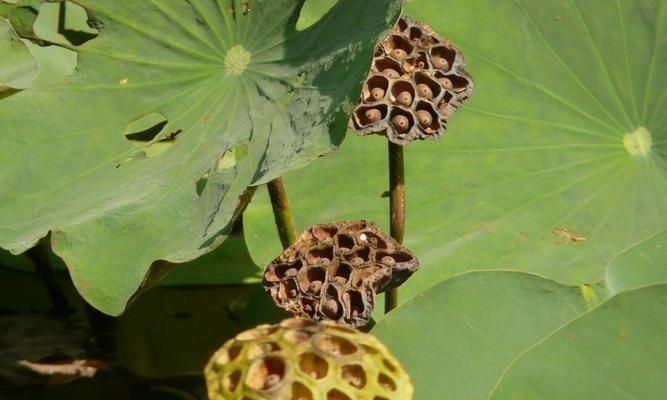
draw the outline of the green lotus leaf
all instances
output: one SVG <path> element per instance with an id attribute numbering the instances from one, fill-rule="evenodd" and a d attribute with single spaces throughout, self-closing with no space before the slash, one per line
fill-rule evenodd
<path id="1" fill-rule="evenodd" d="M 34 36 L 33 25 L 37 16 L 39 7 L 43 2 L 45 0 L 25 0 L 9 1 L 5 0 L 0 2 L 0 17 L 5 18 L 10 22 L 13 28 L 19 36 Z"/>
<path id="2" fill-rule="evenodd" d="M 376 43 L 396 20 L 400 7 L 398 0 L 342 1 L 317 22 L 303 31 L 295 29 L 301 0 L 213 0 L 117 2 L 82 0 L 74 2 L 86 10 L 90 25 L 99 31 L 99 36 L 77 47 L 77 71 L 59 83 L 18 93 L 0 101 L 0 246 L 19 254 L 51 231 L 52 248 L 66 263 L 76 287 L 91 304 L 109 314 L 121 314 L 129 298 L 139 289 L 154 261 L 185 262 L 206 253 L 223 241 L 234 219 L 251 198 L 245 188 L 265 182 L 334 148 L 343 138 L 349 110 L 355 102 Z"/>
<path id="3" fill-rule="evenodd" d="M 667 247 L 667 237 L 657 234 L 667 229 L 667 92 L 661 88 L 667 87 L 667 0 L 595 0 L 495 1 L 483 0 L 416 0 L 406 3 L 405 15 L 425 22 L 459 46 L 466 57 L 466 68 L 475 79 L 475 93 L 449 121 L 447 134 L 437 142 L 415 143 L 405 148 L 407 204 L 405 243 L 420 258 L 422 269 L 401 287 L 401 300 L 406 300 L 454 274 L 477 269 L 511 269 L 538 273 L 566 284 L 594 283 L 603 280 L 607 265 L 626 249 L 652 239 Z M 388 226 L 388 199 L 387 146 L 384 139 L 350 137 L 339 151 L 285 177 L 298 229 L 333 220 L 364 218 Z M 275 228 L 268 223 L 271 210 L 267 195 L 259 192 L 245 216 L 246 239 L 257 265 L 264 265 L 281 252 Z"/>
<path id="4" fill-rule="evenodd" d="M 373 328 L 372 333 L 382 340 L 401 361 L 414 381 L 416 390 L 415 400 L 446 399 L 572 399 L 589 398 L 622 399 L 630 398 L 657 399 L 667 390 L 665 375 L 667 368 L 664 311 L 667 306 L 667 284 L 656 285 L 622 293 L 599 305 L 588 286 L 575 287 L 563 285 L 536 275 L 511 271 L 475 271 L 461 274 L 440 283 L 392 311 Z"/>
<path id="5" fill-rule="evenodd" d="M 508 368 L 488 398 L 492 400 L 526 398 L 557 399 L 569 398 L 640 399 L 661 399 L 667 391 L 667 341 L 665 337 L 667 322 L 664 318 L 664 311 L 667 306 L 667 285 L 658 285 L 621 294 L 588 314 L 583 315 L 554 333 L 522 355 Z"/>

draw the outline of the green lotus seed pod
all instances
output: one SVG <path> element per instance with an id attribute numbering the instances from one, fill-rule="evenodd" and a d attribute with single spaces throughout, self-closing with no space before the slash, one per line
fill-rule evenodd
<path id="1" fill-rule="evenodd" d="M 349 400 L 366 399 L 411 400 L 413 396 L 413 388 L 409 377 L 387 348 L 373 336 L 340 326 L 328 321 L 318 322 L 296 319 L 287 319 L 276 325 L 262 325 L 238 335 L 224 344 L 211 358 L 204 371 L 210 400 Z"/>

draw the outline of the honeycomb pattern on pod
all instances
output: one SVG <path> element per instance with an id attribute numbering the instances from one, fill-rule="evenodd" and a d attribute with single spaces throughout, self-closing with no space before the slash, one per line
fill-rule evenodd
<path id="1" fill-rule="evenodd" d="M 350 126 L 358 135 L 385 134 L 390 141 L 401 146 L 418 139 L 437 139 L 445 133 L 447 121 L 452 115 L 472 93 L 474 84 L 472 77 L 465 70 L 462 52 L 448 39 L 439 37 L 430 27 L 402 16 L 390 33 L 377 48 L 371 69 L 363 87 L 361 97 L 350 118 Z"/>

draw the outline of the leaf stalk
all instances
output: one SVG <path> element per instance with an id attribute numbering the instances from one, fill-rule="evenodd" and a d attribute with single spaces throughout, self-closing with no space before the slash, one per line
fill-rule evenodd
<path id="1" fill-rule="evenodd" d="M 283 248 L 286 249 L 292 244 L 296 242 L 297 235 L 292 212 L 286 188 L 282 178 L 279 177 L 267 183 L 267 187 L 272 205 L 275 222 Z"/>
<path id="2" fill-rule="evenodd" d="M 400 244 L 402 244 L 404 235 L 405 225 L 405 208 L 406 202 L 403 146 L 388 141 L 389 180 L 390 206 L 390 235 Z M 397 307 L 398 303 L 398 288 L 395 288 L 385 293 L 385 314 Z"/>

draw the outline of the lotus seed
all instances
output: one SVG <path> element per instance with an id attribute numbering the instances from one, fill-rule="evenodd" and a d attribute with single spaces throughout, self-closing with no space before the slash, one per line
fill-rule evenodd
<path id="1" fill-rule="evenodd" d="M 422 83 L 417 85 L 417 89 L 419 93 L 422 97 L 428 98 L 432 98 L 433 97 L 433 93 L 431 89 L 428 85 Z"/>
<path id="2" fill-rule="evenodd" d="M 369 123 L 373 123 L 379 121 L 381 118 L 381 112 L 377 109 L 370 109 L 365 112 L 365 116 Z"/>
<path id="3" fill-rule="evenodd" d="M 381 260 L 381 263 L 391 267 L 392 266 L 396 264 L 396 262 L 394 258 L 390 256 L 383 256 Z"/>
<path id="4" fill-rule="evenodd" d="M 407 54 L 405 50 L 399 48 L 395 48 L 391 53 L 391 56 L 396 59 L 400 61 L 407 57 Z"/>
<path id="5" fill-rule="evenodd" d="M 412 101 L 412 96 L 410 92 L 406 91 L 402 91 L 397 97 L 396 100 L 398 103 L 404 106 L 408 107 L 411 105 Z"/>
<path id="6" fill-rule="evenodd" d="M 452 89 L 453 85 L 450 79 L 449 79 L 445 77 L 441 77 L 443 78 L 439 78 L 438 80 L 445 89 L 450 90 Z"/>
<path id="7" fill-rule="evenodd" d="M 418 111 L 417 112 L 417 118 L 419 121 L 421 126 L 425 128 L 429 127 L 431 125 L 432 121 L 432 117 L 430 113 L 428 111 L 424 110 L 420 110 Z"/>
<path id="8" fill-rule="evenodd" d="M 398 78 L 399 76 L 399 74 L 396 70 L 389 68 L 382 70 L 382 73 L 386 75 L 391 78 Z"/>
<path id="9" fill-rule="evenodd" d="M 371 98 L 376 101 L 384 97 L 385 91 L 381 88 L 373 88 L 371 92 Z"/>
<path id="10" fill-rule="evenodd" d="M 395 126 L 398 133 L 405 133 L 408 129 L 409 125 L 409 121 L 407 117 L 403 115 L 396 115 L 391 120 L 393 125 Z"/>
<path id="11" fill-rule="evenodd" d="M 326 300 L 323 306 L 323 312 L 327 315 L 335 315 L 338 311 L 339 307 L 337 301 L 333 299 L 330 299 Z"/>
<path id="12" fill-rule="evenodd" d="M 449 64 L 445 58 L 439 56 L 435 56 L 432 58 L 432 62 L 435 67 L 441 69 L 446 70 L 449 68 Z"/>

